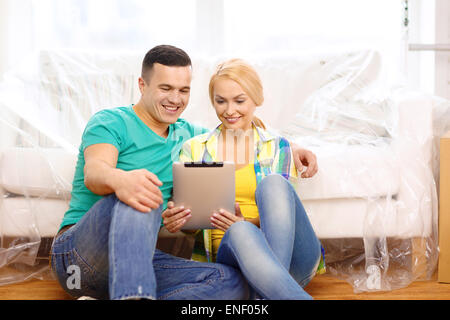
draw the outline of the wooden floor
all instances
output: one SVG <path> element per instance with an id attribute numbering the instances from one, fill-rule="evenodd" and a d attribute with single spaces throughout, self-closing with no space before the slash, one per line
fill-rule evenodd
<path id="1" fill-rule="evenodd" d="M 438 283 L 437 280 L 415 282 L 404 288 L 386 292 L 376 292 L 355 294 L 352 287 L 347 282 L 339 280 L 329 275 L 324 275 L 316 276 L 306 288 L 306 291 L 310 294 L 317 300 L 450 300 L 450 284 Z M 64 292 L 56 281 L 33 280 L 22 283 L 5 286 L 0 286 L 0 300 L 70 300 L 72 298 Z"/>

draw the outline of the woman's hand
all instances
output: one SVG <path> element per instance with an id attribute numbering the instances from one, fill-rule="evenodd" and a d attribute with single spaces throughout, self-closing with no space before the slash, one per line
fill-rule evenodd
<path id="1" fill-rule="evenodd" d="M 175 207 L 174 202 L 169 201 L 167 205 L 167 209 L 163 212 L 162 216 L 164 225 L 169 232 L 174 233 L 178 232 L 185 224 L 191 216 L 191 210 L 183 207 Z"/>
<path id="2" fill-rule="evenodd" d="M 240 221 L 244 221 L 245 219 L 242 214 L 238 203 L 236 203 L 235 206 L 235 210 L 236 214 L 233 214 L 223 209 L 219 210 L 218 212 L 214 212 L 211 218 L 211 222 L 214 227 L 223 231 L 226 232 L 229 227 L 234 223 Z"/>

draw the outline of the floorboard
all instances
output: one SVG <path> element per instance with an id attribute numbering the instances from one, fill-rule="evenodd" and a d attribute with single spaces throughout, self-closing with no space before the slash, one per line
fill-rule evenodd
<path id="1" fill-rule="evenodd" d="M 354 293 L 352 286 L 346 282 L 326 274 L 315 277 L 305 289 L 310 294 L 317 300 L 450 300 L 450 284 L 440 283 L 436 280 L 422 281 L 414 282 L 405 288 L 390 291 L 382 292 Z M 50 280 L 29 280 L 31 281 L 4 286 L 0 286 L 0 300 L 68 300 L 72 299 L 59 285 L 56 281 Z"/>

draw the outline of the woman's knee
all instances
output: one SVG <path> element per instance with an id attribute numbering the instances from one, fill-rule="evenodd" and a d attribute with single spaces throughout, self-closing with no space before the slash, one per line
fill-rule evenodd
<path id="1" fill-rule="evenodd" d="M 295 191 L 288 180 L 282 176 L 278 174 L 270 174 L 263 178 L 261 182 L 257 186 L 255 193 L 255 198 L 260 201 L 263 199 L 270 199 L 274 197 L 283 197 L 283 195 L 290 198 L 291 197 L 291 193 Z"/>
<path id="2" fill-rule="evenodd" d="M 255 225 L 248 221 L 238 221 L 240 222 L 233 223 L 228 229 L 225 234 L 228 238 L 235 239 L 238 241 L 243 240 L 251 234 L 252 234 L 258 230 L 259 230 L 259 228 L 255 226 Z"/>
<path id="3" fill-rule="evenodd" d="M 280 185 L 284 185 L 284 184 L 289 181 L 281 175 L 279 174 L 273 173 L 264 177 L 258 185 L 256 189 L 266 187 L 266 185 L 270 185 L 271 187 Z"/>
<path id="4" fill-rule="evenodd" d="M 266 240 L 261 230 L 253 224 L 247 221 L 242 221 L 235 223 L 228 229 L 223 238 L 220 246 L 219 251 L 228 252 L 235 256 L 235 258 L 240 258 L 251 255 L 257 251 L 261 248 L 266 246 Z"/>

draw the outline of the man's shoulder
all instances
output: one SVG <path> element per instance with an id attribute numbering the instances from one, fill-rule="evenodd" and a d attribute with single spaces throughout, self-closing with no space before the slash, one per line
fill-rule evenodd
<path id="1" fill-rule="evenodd" d="M 93 114 L 92 118 L 100 118 L 104 117 L 113 118 L 123 118 L 123 116 L 128 115 L 130 114 L 130 110 L 131 106 L 127 106 L 125 107 L 120 107 L 108 108 L 102 109 Z"/>
<path id="2" fill-rule="evenodd" d="M 119 107 L 103 109 L 98 111 L 92 115 L 87 124 L 87 128 L 92 128 L 100 126 L 102 127 L 106 126 L 112 129 L 119 129 L 125 127 L 127 122 L 133 118 L 130 112 L 130 106 L 127 107 Z"/>

